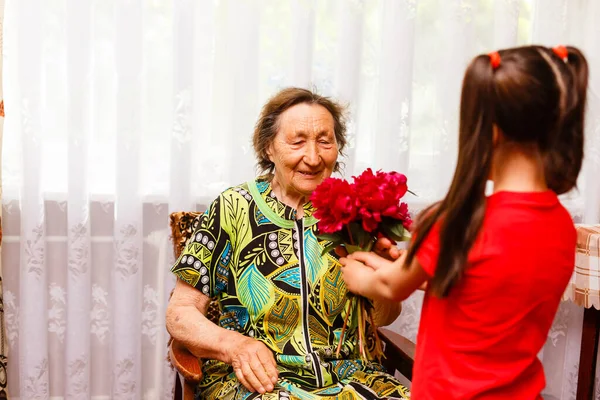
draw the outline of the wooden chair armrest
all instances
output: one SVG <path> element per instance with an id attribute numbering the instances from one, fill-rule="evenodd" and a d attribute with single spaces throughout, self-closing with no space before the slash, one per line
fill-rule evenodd
<path id="1" fill-rule="evenodd" d="M 396 370 L 406 377 L 408 380 L 412 380 L 412 370 L 414 362 L 415 350 L 415 344 L 405 337 L 386 328 L 379 328 L 378 331 L 379 336 L 385 345 L 384 353 L 385 357 L 383 364 L 391 374 Z"/>
<path id="2" fill-rule="evenodd" d="M 175 340 L 171 340 L 169 347 L 169 359 L 174 368 L 175 368 L 188 384 L 198 385 L 202 378 L 202 361 L 196 357 L 190 352 L 180 343 Z"/>

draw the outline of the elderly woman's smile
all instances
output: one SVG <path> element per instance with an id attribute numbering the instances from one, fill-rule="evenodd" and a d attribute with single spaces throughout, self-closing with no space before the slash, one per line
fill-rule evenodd
<path id="1" fill-rule="evenodd" d="M 277 134 L 268 150 L 269 159 L 274 163 L 274 171 L 273 186 L 277 196 L 285 203 L 293 207 L 301 206 L 320 183 L 331 175 L 336 166 L 338 154 L 338 146 L 335 135 L 333 115 L 322 105 L 302 103 L 289 108 L 280 115 Z"/>

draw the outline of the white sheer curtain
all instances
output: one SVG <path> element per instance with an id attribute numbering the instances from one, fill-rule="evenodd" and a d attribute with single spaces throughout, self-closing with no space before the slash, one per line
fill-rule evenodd
<path id="1" fill-rule="evenodd" d="M 497 0 L 383 0 L 379 1 L 271 0 L 6 0 L 4 59 L 4 82 L 6 115 L 2 167 L 4 191 L 4 303 L 10 353 L 8 390 L 16 399 L 63 398 L 169 399 L 174 379 L 165 361 L 164 311 L 173 280 L 168 271 L 171 255 L 168 228 L 169 211 L 202 208 L 223 188 L 254 177 L 254 161 L 249 137 L 261 106 L 277 89 L 291 85 L 310 87 L 348 103 L 350 145 L 344 174 L 349 176 L 369 166 L 405 172 L 418 198 L 410 198 L 414 211 L 443 195 L 455 166 L 457 115 L 462 74 L 470 58 L 479 53 L 533 41 L 550 45 L 572 43 L 584 48 L 592 67 L 587 156 L 579 191 L 564 198 L 578 221 L 599 222 L 599 186 L 596 182 L 600 163 L 599 48 L 597 44 L 600 4 L 592 0 Z M 570 400 L 576 376 L 582 310 L 565 303 L 542 355 L 549 379 L 548 394 Z M 404 313 L 393 327 L 414 339 L 421 301 L 418 295 L 406 302 Z"/>

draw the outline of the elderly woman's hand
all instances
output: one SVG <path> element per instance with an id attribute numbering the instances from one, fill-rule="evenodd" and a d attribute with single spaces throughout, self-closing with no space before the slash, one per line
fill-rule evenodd
<path id="1" fill-rule="evenodd" d="M 373 251 L 380 256 L 387 259 L 391 261 L 398 259 L 401 255 L 405 253 L 405 250 L 398 249 L 395 242 L 388 238 L 383 236 L 381 236 L 377 241 L 374 246 Z"/>
<path id="2" fill-rule="evenodd" d="M 239 335 L 231 344 L 227 352 L 229 360 L 239 381 L 251 392 L 258 392 L 262 394 L 273 390 L 278 378 L 278 373 L 275 360 L 271 351 L 261 341 L 245 336 Z"/>
<path id="3" fill-rule="evenodd" d="M 178 279 L 167 310 L 167 328 L 172 337 L 178 341 L 198 358 L 216 359 L 233 366 L 235 372 L 240 382 L 250 391 L 264 393 L 273 390 L 278 377 L 276 364 L 271 351 L 261 342 L 235 331 L 230 331 L 218 326 L 205 317 L 211 299 L 192 286 L 182 280 Z"/>

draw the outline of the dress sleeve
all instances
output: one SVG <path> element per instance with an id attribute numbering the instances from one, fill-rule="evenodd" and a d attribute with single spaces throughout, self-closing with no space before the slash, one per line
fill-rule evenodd
<path id="1" fill-rule="evenodd" d="M 171 269 L 176 276 L 196 288 L 209 297 L 216 297 L 227 287 L 232 251 L 231 243 L 228 231 L 221 225 L 221 196 L 213 202 L 205 213 L 197 217 L 195 224 L 196 228 L 187 243 L 180 256 Z"/>
<path id="2" fill-rule="evenodd" d="M 427 274 L 433 277 L 436 269 L 440 250 L 440 222 L 438 221 L 433 226 L 429 232 L 416 253 L 416 257 L 420 264 Z"/>

